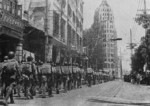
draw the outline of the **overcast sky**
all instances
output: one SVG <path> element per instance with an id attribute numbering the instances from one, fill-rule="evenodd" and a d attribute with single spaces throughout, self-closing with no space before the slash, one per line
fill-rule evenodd
<path id="1" fill-rule="evenodd" d="M 123 38 L 123 40 L 122 41 L 118 41 L 118 49 L 122 48 L 121 49 L 123 57 L 123 68 L 129 70 L 130 70 L 130 50 L 126 48 L 128 42 L 129 43 L 130 41 L 130 28 L 132 29 L 133 37 L 133 42 L 135 43 L 139 43 L 142 36 L 144 36 L 144 32 L 143 28 L 136 23 L 135 23 L 134 19 L 136 15 L 138 7 L 139 8 L 143 8 L 144 6 L 144 0 L 140 0 L 140 3 L 139 0 L 107 0 L 108 3 L 112 9 L 113 13 L 114 13 L 115 21 L 115 25 L 117 32 L 119 38 Z M 95 9 L 101 4 L 102 0 L 84 0 L 84 29 L 86 29 L 90 27 L 93 22 L 93 15 L 94 17 Z M 147 6 L 150 5 L 150 0 L 147 0 Z M 139 4 L 141 5 L 138 5 Z"/>

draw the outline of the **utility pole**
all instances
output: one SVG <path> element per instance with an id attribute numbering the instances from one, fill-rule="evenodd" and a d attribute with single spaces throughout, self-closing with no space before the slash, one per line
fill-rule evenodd
<path id="1" fill-rule="evenodd" d="M 147 14 L 146 2 L 146 0 L 144 0 L 144 14 Z"/>
<path id="2" fill-rule="evenodd" d="M 48 55 L 49 49 L 48 44 L 49 46 L 49 41 L 48 28 L 48 0 L 45 0 L 45 17 L 44 26 L 45 40 L 45 61 L 44 59 L 45 63 L 48 62 Z"/>

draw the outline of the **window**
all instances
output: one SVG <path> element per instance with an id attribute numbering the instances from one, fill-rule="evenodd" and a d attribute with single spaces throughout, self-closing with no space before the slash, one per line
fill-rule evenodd
<path id="1" fill-rule="evenodd" d="M 61 19 L 61 38 L 63 41 L 64 43 L 65 41 L 65 27 L 66 23 L 64 19 Z"/>
<path id="2" fill-rule="evenodd" d="M 13 5 L 12 1 L 11 3 L 10 1 L 10 11 L 9 9 L 10 13 L 12 13 Z"/>
<path id="3" fill-rule="evenodd" d="M 71 40 L 72 36 L 71 38 L 72 34 L 71 30 L 72 30 L 70 25 L 67 26 L 67 33 L 68 31 L 67 35 L 68 33 L 67 37 L 67 41 L 68 45 L 71 45 Z"/>
<path id="4" fill-rule="evenodd" d="M 58 37 L 59 33 L 59 13 L 58 15 L 55 11 L 53 16 L 54 18 L 53 19 L 54 27 L 53 25 L 54 29 L 53 27 L 53 33 L 55 37 Z"/>

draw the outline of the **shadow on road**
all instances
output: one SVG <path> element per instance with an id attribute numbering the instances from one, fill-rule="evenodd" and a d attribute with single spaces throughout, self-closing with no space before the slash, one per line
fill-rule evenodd
<path id="1" fill-rule="evenodd" d="M 86 101 L 93 102 L 102 103 L 115 104 L 120 104 L 127 105 L 131 105 L 144 106 L 150 106 L 150 103 L 131 103 L 119 102 L 111 101 L 103 100 L 93 99 L 89 99 Z"/>

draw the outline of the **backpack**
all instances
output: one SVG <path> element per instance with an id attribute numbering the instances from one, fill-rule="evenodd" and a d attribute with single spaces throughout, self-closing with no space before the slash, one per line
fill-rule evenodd
<path id="1" fill-rule="evenodd" d="M 28 76 L 30 76 L 32 72 L 32 63 L 24 63 L 22 69 L 22 73 Z"/>
<path id="2" fill-rule="evenodd" d="M 3 68 L 3 69 L 6 75 L 7 74 L 14 74 L 16 70 L 16 61 L 8 61 L 7 64 L 6 62 Z"/>

